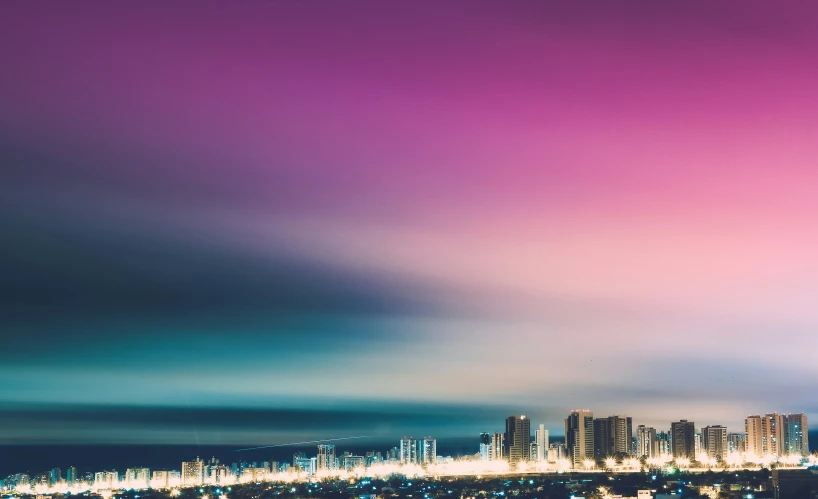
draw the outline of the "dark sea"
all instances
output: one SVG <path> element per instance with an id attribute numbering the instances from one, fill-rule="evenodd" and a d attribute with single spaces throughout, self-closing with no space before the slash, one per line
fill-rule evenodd
<path id="1" fill-rule="evenodd" d="M 0 479 L 12 474 L 21 472 L 33 475 L 55 468 L 66 469 L 71 466 L 76 467 L 80 476 L 88 472 L 115 470 L 123 473 L 129 467 L 146 467 L 154 470 L 181 469 L 181 462 L 200 457 L 207 460 L 213 457 L 226 464 L 243 461 L 260 463 L 264 461 L 292 462 L 294 452 L 301 451 L 312 457 L 316 454 L 316 444 L 309 444 L 244 451 L 237 450 L 247 446 L 144 445 L 0 445 Z M 439 455 L 463 456 L 478 453 L 479 438 L 469 438 L 440 439 L 437 443 Z M 377 451 L 385 455 L 390 448 L 397 446 L 399 442 L 387 442 L 367 441 L 366 443 L 350 442 L 334 442 L 338 456 L 348 451 L 356 455 L 362 455 L 369 451 Z M 562 440 L 558 438 L 551 441 Z"/>

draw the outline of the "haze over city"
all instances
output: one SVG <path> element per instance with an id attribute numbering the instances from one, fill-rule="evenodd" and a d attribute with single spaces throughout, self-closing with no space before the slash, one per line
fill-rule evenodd
<path id="1" fill-rule="evenodd" d="M 522 413 L 561 437 L 572 409 L 591 408 L 598 416 L 623 415 L 665 431 L 681 419 L 743 433 L 748 415 L 802 413 L 818 421 L 818 165 L 818 66 L 818 5 L 808 2 L 575 2 L 4 2 L 0 6 L 0 228 L 4 236 L 0 249 L 0 445 L 141 444 L 244 447 L 362 436 L 393 445 L 404 435 L 476 439 L 481 432 L 501 432 L 505 417 Z"/>

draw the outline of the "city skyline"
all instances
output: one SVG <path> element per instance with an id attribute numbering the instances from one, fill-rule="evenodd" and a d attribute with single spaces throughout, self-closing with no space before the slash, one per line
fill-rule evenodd
<path id="1" fill-rule="evenodd" d="M 390 441 L 401 436 L 454 438 L 488 432 L 509 438 L 517 429 L 492 426 L 512 414 L 524 414 L 556 437 L 565 431 L 568 410 L 589 406 L 597 417 L 633 416 L 632 434 L 640 424 L 666 431 L 682 419 L 742 432 L 747 415 L 802 413 L 818 422 L 818 173 L 817 4 L 795 2 L 786 8 L 766 1 L 726 2 L 462 2 L 217 2 L 71 2 L 0 1 L 0 227 L 0 328 L 0 445 L 127 444 L 256 446 L 359 436 Z M 613 420 L 598 427 L 612 435 L 627 435 L 628 421 Z M 761 419 L 758 446 L 771 434 L 781 419 Z M 599 446 L 622 447 L 608 436 Z"/>
<path id="2" fill-rule="evenodd" d="M 635 473 L 651 472 L 673 474 L 677 469 L 696 472 L 777 468 L 805 469 L 809 466 L 818 466 L 818 453 L 810 454 L 807 417 L 803 414 L 766 414 L 758 425 L 759 416 L 747 416 L 740 446 L 723 425 L 710 425 L 697 428 L 695 422 L 684 420 L 671 423 L 670 434 L 638 424 L 635 436 L 632 431 L 632 417 L 620 415 L 595 418 L 590 410 L 571 410 L 565 421 L 567 439 L 549 445 L 545 454 L 538 448 L 546 439 L 542 423 L 532 434 L 530 418 L 521 414 L 505 417 L 506 434 L 494 433 L 493 442 L 485 432 L 475 437 L 471 451 L 456 458 L 438 454 L 437 438 L 430 436 L 419 438 L 405 436 L 386 452 L 374 450 L 358 453 L 338 450 L 335 444 L 317 441 L 290 444 L 314 444 L 315 456 L 299 450 L 292 453 L 292 460 L 255 461 L 239 459 L 229 464 L 216 458 L 183 461 L 179 470 L 152 470 L 144 464 L 126 469 L 124 474 L 108 467 L 104 471 L 89 472 L 70 465 L 64 477 L 61 467 L 31 475 L 18 471 L 0 480 L 0 491 L 23 493 L 78 493 L 89 490 L 105 495 L 114 490 L 156 489 L 173 491 L 183 487 L 223 486 L 267 482 L 277 483 L 314 482 L 318 479 L 348 479 L 372 477 L 474 476 L 530 473 L 557 474 L 569 471 Z M 763 433 L 759 438 L 762 449 L 750 444 L 760 427 Z M 498 446 L 487 452 L 486 446 Z"/>
<path id="3" fill-rule="evenodd" d="M 814 433 L 813 441 L 817 440 L 818 432 L 809 430 L 808 418 L 804 413 L 788 414 L 768 413 L 764 416 L 752 415 L 745 418 L 744 431 L 729 431 L 725 426 L 684 420 L 673 422 L 664 428 L 632 423 L 634 417 L 621 415 L 595 417 L 589 409 L 571 410 L 564 422 L 566 430 L 573 428 L 570 440 L 558 434 L 552 439 L 542 423 L 533 427 L 526 415 L 513 415 L 505 418 L 506 432 L 484 432 L 464 438 L 444 439 L 444 459 L 463 458 L 484 462 L 504 461 L 513 466 L 521 461 L 540 462 L 565 462 L 568 467 L 585 468 L 589 460 L 598 462 L 635 457 L 654 461 L 661 458 L 698 460 L 703 456 L 713 461 L 708 464 L 726 463 L 736 464 L 736 456 L 744 456 L 751 464 L 775 455 L 791 466 L 790 455 L 806 459 L 810 454 L 809 433 Z M 347 469 L 390 461 L 404 465 L 436 465 L 440 457 L 436 437 L 402 437 L 398 445 L 379 455 L 378 461 L 357 462 L 358 456 L 347 451 L 367 449 L 366 456 L 370 455 L 369 446 L 383 446 L 390 441 L 368 436 L 306 441 L 239 449 L 208 447 L 221 455 L 227 453 L 239 462 L 250 462 L 260 457 L 277 462 L 295 448 L 294 459 L 302 458 L 313 474 L 338 468 L 345 458 L 355 459 L 354 466 L 342 466 Z M 30 472 L 31 468 L 18 462 L 18 454 L 10 450 L 0 456 L 0 489 L 4 473 Z M 108 471 L 122 466 L 109 466 L 113 462 L 122 462 L 122 456 L 117 456 L 112 445 L 93 458 L 110 464 L 98 467 Z M 63 455 L 69 455 L 72 448 L 80 462 L 90 456 L 83 446 L 64 446 Z M 136 462 L 126 459 L 128 470 L 137 464 L 155 469 L 157 462 Z M 73 464 L 67 470 L 67 477 L 77 477 L 76 459 L 69 459 Z M 37 461 L 40 466 L 57 447 L 51 446 Z M 523 449 L 516 432 L 521 432 L 529 447 L 528 454 Z M 317 448 L 317 457 L 309 458 L 303 450 Z M 676 426 L 687 427 L 677 437 Z M 61 468 L 51 468 L 52 480 L 54 472 L 60 474 Z M 185 475 L 184 463 L 180 472 L 180 481 Z M 170 452 L 182 453 L 181 447 Z M 580 434 L 574 432 L 579 428 L 585 428 Z M 761 420 L 776 423 L 773 427 Z M 546 446 L 541 450 L 539 446 L 543 441 Z M 769 445 L 777 439 L 779 445 Z M 201 452 L 209 446 L 199 446 Z M 584 423 L 577 416 L 588 419 Z"/>

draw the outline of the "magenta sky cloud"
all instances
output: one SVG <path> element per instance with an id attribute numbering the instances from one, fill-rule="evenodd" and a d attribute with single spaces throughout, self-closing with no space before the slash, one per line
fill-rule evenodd
<path id="1" fill-rule="evenodd" d="M 94 247 L 124 238 L 164 247 L 205 247 L 268 269 L 296 260 L 316 276 L 330 270 L 338 295 L 321 295 L 321 305 L 341 303 L 352 289 L 357 299 L 378 296 L 383 306 L 356 312 L 338 328 L 357 338 L 361 329 L 391 336 L 351 351 L 324 352 L 326 370 L 365 363 L 385 376 L 353 367 L 342 378 L 310 373 L 283 387 L 265 382 L 290 368 L 271 364 L 259 372 L 259 382 L 242 385 L 248 396 L 327 396 L 477 402 L 484 396 L 503 403 L 564 409 L 598 403 L 597 411 L 628 412 L 654 422 L 688 415 L 734 426 L 747 411 L 818 409 L 805 395 L 814 392 L 818 338 L 818 64 L 818 9 L 814 3 L 732 2 L 323 2 L 6 2 L 0 9 L 0 145 L 10 174 L 0 187 L 8 220 L 80 246 L 66 261 Z M 188 389 L 227 391 L 233 379 L 209 373 L 207 389 L 184 377 L 153 392 L 160 399 Z M 93 365 L 71 372 L 79 386 L 95 377 Z M 395 368 L 403 351 L 418 357 L 405 373 Z M 231 275 L 235 289 L 270 290 Z M 318 330 L 336 336 L 328 311 Z M 77 283 L 98 285 L 105 276 L 83 275 Z M 693 392 L 679 388 L 680 377 L 703 388 Z M 526 359 L 509 355 L 507 344 L 518 344 Z M 115 370 L 126 388 L 133 380 L 128 370 Z M 34 291 L 26 306 L 44 307 Z M 133 264 L 125 257 L 110 264 L 119 269 Z M 17 400 L 19 394 L 0 390 L 0 399 Z M 259 304 L 252 314 L 265 315 L 267 305 Z M 0 366 L 0 380 L 13 374 Z"/>

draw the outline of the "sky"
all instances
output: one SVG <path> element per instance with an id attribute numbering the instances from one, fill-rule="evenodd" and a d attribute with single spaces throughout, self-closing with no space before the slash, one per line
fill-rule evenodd
<path id="1" fill-rule="evenodd" d="M 523 413 L 560 435 L 569 410 L 588 407 L 598 415 L 625 414 L 662 429 L 678 418 L 739 429 L 746 414 L 803 411 L 818 422 L 818 118 L 818 7 L 812 2 L 711 1 L 551 2 L 31 2 L 11 0 L 0 4 L 0 331 L 0 443 L 156 443 L 244 445 L 363 435 L 396 438 L 406 433 L 457 437 L 502 430 L 505 415 Z"/>

